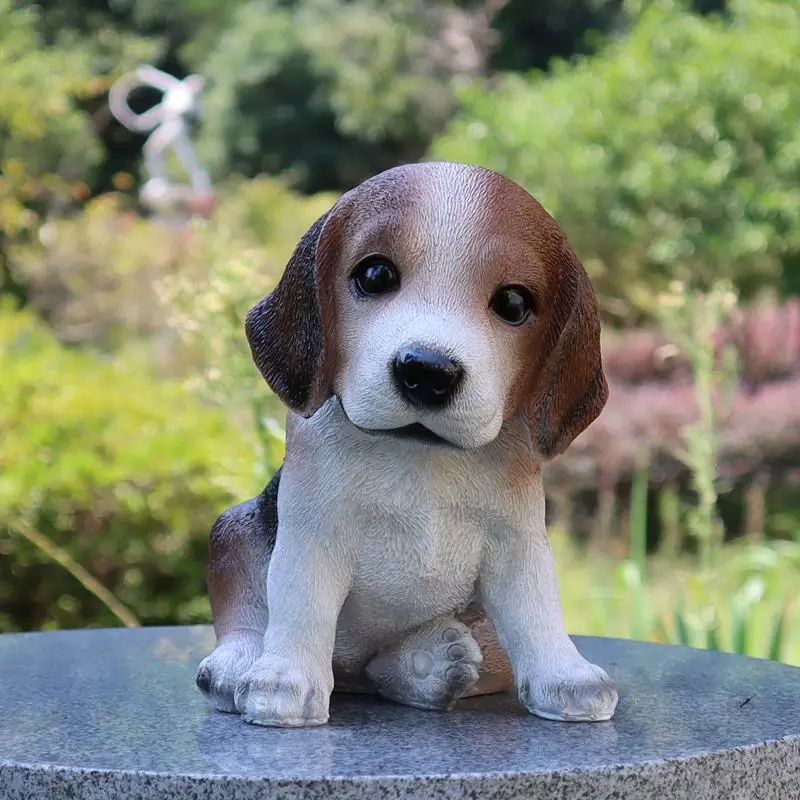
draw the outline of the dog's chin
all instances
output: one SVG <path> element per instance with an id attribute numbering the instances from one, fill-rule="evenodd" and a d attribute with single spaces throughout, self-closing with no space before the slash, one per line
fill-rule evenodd
<path id="1" fill-rule="evenodd" d="M 455 449 L 469 449 L 440 435 L 418 422 L 392 428 L 373 428 L 354 422 L 345 411 L 344 415 L 348 422 L 360 432 L 373 437 L 406 441 L 437 447 L 445 447 Z"/>
<path id="2" fill-rule="evenodd" d="M 409 422 L 407 417 L 403 424 L 391 425 L 391 422 L 365 419 L 359 419 L 360 413 L 349 414 L 340 395 L 335 395 L 339 408 L 347 422 L 360 432 L 372 437 L 402 441 L 435 447 L 466 451 L 477 449 L 487 445 L 493 441 L 499 433 L 501 424 L 478 427 L 477 431 L 454 430 L 444 432 L 434 429 L 448 426 L 429 425 L 419 421 Z"/>

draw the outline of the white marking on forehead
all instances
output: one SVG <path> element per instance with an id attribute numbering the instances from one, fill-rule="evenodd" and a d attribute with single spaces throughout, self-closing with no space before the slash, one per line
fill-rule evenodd
<path id="1" fill-rule="evenodd" d="M 489 173 L 478 168 L 456 164 L 450 165 L 440 165 L 423 175 L 419 185 L 420 192 L 419 215 L 417 222 L 424 234 L 428 248 L 434 246 L 437 250 L 442 248 L 455 258 L 473 253 L 475 244 L 485 229 L 489 213 Z"/>
<path id="2" fill-rule="evenodd" d="M 413 256 L 413 267 L 407 300 L 410 305 L 408 313 L 467 318 L 475 307 L 475 302 L 485 291 L 485 278 L 481 277 L 487 243 L 488 221 L 492 212 L 489 202 L 492 192 L 490 173 L 475 167 L 447 164 L 426 170 L 419 175 L 413 212 L 407 219 L 404 236 L 411 246 L 407 252 Z"/>

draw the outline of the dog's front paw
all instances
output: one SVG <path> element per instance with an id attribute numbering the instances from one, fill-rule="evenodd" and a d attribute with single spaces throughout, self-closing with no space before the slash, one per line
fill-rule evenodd
<path id="1" fill-rule="evenodd" d="M 618 692 L 610 678 L 603 669 L 587 661 L 576 653 L 575 657 L 566 662 L 555 664 L 546 669 L 532 670 L 530 675 L 519 681 L 519 698 L 529 711 L 537 716 L 550 720 L 595 722 L 611 720 L 618 702 Z"/>
<path id="2" fill-rule="evenodd" d="M 246 722 L 264 726 L 287 727 L 320 726 L 328 721 L 330 695 L 333 689 L 333 676 L 318 676 L 287 659 L 263 654 L 239 680 L 234 695 L 236 707 Z"/>
<path id="3" fill-rule="evenodd" d="M 217 647 L 214 652 L 201 662 L 196 673 L 196 684 L 207 700 L 215 709 L 228 713 L 238 713 L 234 700 L 234 694 L 238 681 L 259 657 L 262 651 L 263 640 L 261 636 L 250 636 L 224 642 Z"/>

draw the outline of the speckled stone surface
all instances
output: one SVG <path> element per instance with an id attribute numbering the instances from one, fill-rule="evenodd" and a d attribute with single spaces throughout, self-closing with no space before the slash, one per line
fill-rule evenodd
<path id="1" fill-rule="evenodd" d="M 547 722 L 526 714 L 509 695 L 464 701 L 451 713 L 424 712 L 364 697 L 334 696 L 329 726 L 297 730 L 258 728 L 210 710 L 193 684 L 195 666 L 213 647 L 213 633 L 205 627 L 65 632 L 0 636 L 0 800 L 222 800 L 426 798 L 605 800 L 626 798 L 800 800 L 800 670 L 768 662 L 669 646 L 575 637 L 579 650 L 613 675 L 622 695 L 615 720 L 597 724 Z"/>

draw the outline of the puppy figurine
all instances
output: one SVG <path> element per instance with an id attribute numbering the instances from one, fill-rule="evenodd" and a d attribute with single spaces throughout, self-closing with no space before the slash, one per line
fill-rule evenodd
<path id="1" fill-rule="evenodd" d="M 465 696 L 502 691 L 515 684 L 520 701 L 534 715 L 553 720 L 596 721 L 611 719 L 619 697 L 606 672 L 581 657 L 565 630 L 553 556 L 546 535 L 541 463 L 561 453 L 602 411 L 609 393 L 602 368 L 597 303 L 589 278 L 554 219 L 522 187 L 484 168 L 452 163 L 422 163 L 390 169 L 351 189 L 303 236 L 274 291 L 249 312 L 245 328 L 255 362 L 269 386 L 288 407 L 285 462 L 260 496 L 224 512 L 211 531 L 208 583 L 218 647 L 198 667 L 197 684 L 213 707 L 265 726 L 316 726 L 328 722 L 331 691 L 370 692 L 417 708 L 447 710 Z"/>

